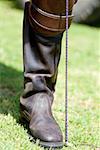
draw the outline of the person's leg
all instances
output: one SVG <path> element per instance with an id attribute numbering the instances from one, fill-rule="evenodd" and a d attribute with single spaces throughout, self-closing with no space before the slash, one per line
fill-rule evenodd
<path id="1" fill-rule="evenodd" d="M 61 42 L 64 30 L 65 30 L 65 24 L 64 24 L 59 20 L 60 21 L 62 26 L 59 26 L 59 28 L 55 28 L 57 27 L 56 25 L 53 31 L 53 29 L 52 22 L 51 24 L 47 24 L 47 28 L 45 22 L 43 25 L 45 26 L 38 26 L 42 23 L 40 21 L 39 24 L 35 24 L 38 22 L 35 22 L 37 18 L 36 17 L 38 16 L 34 16 L 35 12 L 35 11 L 39 10 L 39 13 L 43 12 L 35 6 L 39 3 L 43 10 L 44 8 L 43 15 L 45 16 L 49 14 L 51 16 L 55 17 L 54 14 L 55 16 L 61 19 L 62 18 L 61 14 L 61 10 L 60 9 L 58 14 L 57 9 L 52 8 L 54 9 L 53 10 L 49 6 L 44 7 L 44 5 L 42 5 L 42 1 L 34 0 L 34 1 L 26 3 L 25 8 L 24 16 L 23 33 L 23 49 L 24 71 L 24 91 L 20 99 L 21 117 L 27 121 L 28 122 L 30 131 L 32 135 L 35 139 L 39 139 L 42 146 L 49 147 L 62 147 L 63 145 L 63 139 L 61 131 L 59 127 L 52 114 L 52 110 L 51 109 L 54 97 L 53 96 L 55 90 L 55 86 L 57 78 L 58 68 L 60 58 L 61 50 Z M 65 12 L 65 8 L 66 4 L 65 1 L 60 0 L 59 1 L 59 3 L 61 1 L 62 6 L 64 6 L 64 9 L 62 9 L 63 18 L 64 18 Z M 50 2 L 50 6 L 51 5 L 51 1 L 45 0 L 46 1 Z M 52 0 L 57 3 L 58 2 L 57 0 Z M 47 3 L 43 1 L 43 4 Z M 59 5 L 56 7 L 60 8 Z M 46 9 L 47 7 L 47 11 L 46 13 Z M 60 13 L 60 17 L 58 17 L 59 15 Z M 48 21 L 50 21 L 48 17 Z M 52 14 L 50 14 L 51 12 L 52 11 Z M 65 19 L 64 22 L 65 23 Z"/>

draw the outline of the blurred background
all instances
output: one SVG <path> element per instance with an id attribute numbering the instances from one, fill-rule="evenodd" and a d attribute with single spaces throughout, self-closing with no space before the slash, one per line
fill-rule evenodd
<path id="1" fill-rule="evenodd" d="M 97 26 L 100 27 L 100 0 L 78 0 L 78 2 L 74 8 L 74 11 L 73 12 L 75 16 L 74 18 L 74 22 L 78 23 L 85 24 L 93 26 Z"/>
<path id="2" fill-rule="evenodd" d="M 99 138 L 100 138 L 99 126 L 100 124 L 100 111 L 99 107 L 100 93 L 100 27 L 99 29 L 100 21 L 100 0 L 79 0 L 75 7 L 73 11 L 74 15 L 74 19 L 72 24 L 68 32 L 68 96 L 68 132 L 69 140 L 68 147 L 64 147 L 63 150 L 99 150 L 100 142 Z M 23 90 L 23 69 L 22 34 L 23 16 L 24 0 L 0 0 L 0 150 L 44 150 L 41 148 L 31 142 L 30 141 L 27 134 L 27 130 L 19 124 L 19 99 L 20 95 Z M 62 52 L 61 59 L 59 67 L 59 73 L 57 83 L 55 96 L 55 100 L 53 106 L 54 115 L 59 123 L 64 135 L 65 127 L 65 80 L 66 44 L 66 31 L 63 36 L 62 45 Z"/>

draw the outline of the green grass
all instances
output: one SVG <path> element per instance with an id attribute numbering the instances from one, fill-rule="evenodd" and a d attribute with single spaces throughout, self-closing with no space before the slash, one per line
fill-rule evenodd
<path id="1" fill-rule="evenodd" d="M 100 33 L 99 29 L 89 27 L 80 25 L 75 25 L 73 24 L 69 31 L 69 49 L 68 72 L 68 126 L 69 142 L 68 147 L 64 147 L 63 150 L 96 150 L 100 146 L 100 142 L 99 138 L 100 136 L 99 132 L 100 114 L 99 110 L 100 88 L 100 44 L 99 46 L 100 38 Z M 23 89 L 23 78 L 22 73 L 23 69 L 22 58 L 22 27 L 23 11 L 14 8 L 12 1 L 0 0 L 0 150 L 44 150 L 37 145 L 35 145 L 29 141 L 26 129 L 18 123 L 19 117 L 19 98 L 21 93 Z M 55 101 L 53 107 L 54 114 L 64 134 L 64 130 L 65 106 L 65 34 L 64 34 L 62 46 L 62 55 L 60 64 L 59 69 L 59 74 L 56 88 Z"/>

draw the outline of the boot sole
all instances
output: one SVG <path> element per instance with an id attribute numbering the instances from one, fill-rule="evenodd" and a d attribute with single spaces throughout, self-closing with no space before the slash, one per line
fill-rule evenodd
<path id="1" fill-rule="evenodd" d="M 52 148 L 55 149 L 56 148 L 60 149 L 63 148 L 63 142 L 45 142 L 45 141 L 42 141 L 40 139 L 35 138 L 34 136 L 31 134 L 31 132 L 28 132 L 29 137 L 30 141 L 31 141 L 36 144 L 36 145 L 37 141 L 40 141 L 38 143 L 38 145 L 45 148 Z M 23 112 L 21 112 L 21 118 L 20 118 L 20 122 L 21 124 L 26 124 L 28 128 L 29 131 L 29 122 L 30 120 L 28 118 L 30 118 L 30 117 L 28 117 L 29 115 L 28 112 L 26 112 L 25 110 Z M 26 116 L 27 116 L 27 117 Z"/>
<path id="2" fill-rule="evenodd" d="M 38 140 L 38 145 L 45 148 L 49 148 L 50 149 L 51 148 L 56 149 L 54 148 L 62 149 L 64 145 L 63 146 L 63 142 L 46 142 L 42 141 L 39 139 L 34 138 L 31 133 L 27 133 L 29 134 L 29 137 L 30 141 L 31 141 L 36 144 Z"/>

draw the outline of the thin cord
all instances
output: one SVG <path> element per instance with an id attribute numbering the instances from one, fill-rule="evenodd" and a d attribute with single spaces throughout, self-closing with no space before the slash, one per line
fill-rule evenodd
<path id="1" fill-rule="evenodd" d="M 65 73 L 65 143 L 67 146 L 68 142 L 68 0 L 66 0 L 66 56 L 65 60 L 66 64 Z"/>

